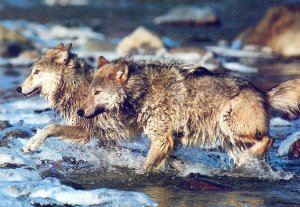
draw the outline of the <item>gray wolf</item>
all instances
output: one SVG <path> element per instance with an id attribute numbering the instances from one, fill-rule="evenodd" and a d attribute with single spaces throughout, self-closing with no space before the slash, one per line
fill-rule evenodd
<path id="1" fill-rule="evenodd" d="M 22 149 L 26 152 L 35 150 L 49 137 L 56 136 L 62 139 L 78 143 L 85 143 L 89 141 L 91 137 L 97 137 L 103 141 L 118 140 L 123 138 L 127 139 L 134 136 L 131 134 L 130 125 L 118 117 L 112 114 L 104 113 L 94 118 L 88 119 L 82 119 L 77 114 L 77 110 L 81 108 L 88 94 L 88 89 L 93 77 L 94 71 L 90 65 L 70 51 L 72 46 L 71 44 L 65 46 L 61 43 L 57 47 L 47 50 L 43 56 L 32 65 L 30 74 L 27 78 L 17 89 L 18 92 L 26 96 L 26 97 L 39 94 L 48 100 L 52 109 L 56 110 L 64 119 L 65 125 L 54 124 L 50 124 L 38 132 L 28 142 Z"/>
<path id="2" fill-rule="evenodd" d="M 279 110 L 295 116 L 299 113 L 300 91 L 300 79 L 287 81 L 266 92 L 260 91 L 250 83 L 239 78 L 210 72 L 204 68 L 193 65 L 140 63 L 124 60 L 111 64 L 102 57 L 102 62 L 97 70 L 91 83 L 87 100 L 80 112 L 87 118 L 103 113 L 108 113 L 122 117 L 134 125 L 136 130 L 147 135 L 151 144 L 146 161 L 145 168 L 149 173 L 163 167 L 167 158 L 177 144 L 198 146 L 217 143 L 221 143 L 230 152 L 233 146 L 239 146 L 244 143 L 243 147 L 239 147 L 241 155 L 262 156 L 272 144 L 272 139 L 269 135 L 270 110 Z"/>

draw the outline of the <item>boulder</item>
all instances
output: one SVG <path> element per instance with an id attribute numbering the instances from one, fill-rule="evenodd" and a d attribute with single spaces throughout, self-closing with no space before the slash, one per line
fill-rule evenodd
<path id="1" fill-rule="evenodd" d="M 300 56 L 300 41 L 299 37 L 300 33 L 300 4 L 290 4 L 276 7 L 269 9 L 265 15 L 259 23 L 253 28 L 248 28 L 239 35 L 237 39 L 241 39 L 244 44 L 251 44 L 263 46 L 267 46 L 272 48 L 274 54 L 281 56 L 288 57 Z"/>
<path id="2" fill-rule="evenodd" d="M 154 21 L 157 24 L 172 24 L 201 26 L 214 25 L 218 25 L 219 23 L 219 19 L 214 9 L 210 7 L 206 7 L 186 6 L 180 6 L 171 10 L 166 14 L 155 18 Z"/>
<path id="3" fill-rule="evenodd" d="M 19 56 L 19 57 L 27 60 L 37 59 L 42 55 L 36 50 L 26 50 L 22 52 Z"/>
<path id="4" fill-rule="evenodd" d="M 5 27 L 0 25 L 0 41 L 3 42 L 18 42 L 22 44 L 28 45 L 31 44 L 29 40 L 26 37 L 16 30 L 9 29 Z"/>
<path id="5" fill-rule="evenodd" d="M 16 30 L 9 29 L 5 27 L 0 25 L 0 56 L 7 57 L 15 57 L 19 55 L 23 50 L 27 48 L 31 48 L 32 46 L 31 42 L 23 35 L 19 32 Z"/>
<path id="6" fill-rule="evenodd" d="M 136 29 L 130 34 L 122 39 L 122 41 L 118 44 L 116 49 L 118 54 L 124 56 L 124 55 L 139 54 L 154 54 L 161 49 L 164 49 L 164 46 L 162 40 L 156 35 L 150 31 L 143 27 L 139 27 Z"/>

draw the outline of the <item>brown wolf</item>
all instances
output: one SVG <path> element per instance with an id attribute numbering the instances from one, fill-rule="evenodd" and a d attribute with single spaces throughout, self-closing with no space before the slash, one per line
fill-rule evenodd
<path id="1" fill-rule="evenodd" d="M 137 64 L 131 61 L 124 60 L 113 64 L 102 58 L 102 63 L 95 73 L 90 87 L 89 96 L 85 105 L 84 114 L 87 118 L 104 111 L 117 116 L 121 116 L 128 120 L 128 123 L 133 123 L 138 131 L 145 134 L 150 138 L 151 146 L 147 158 L 145 167 L 147 171 L 153 171 L 162 165 L 177 143 L 184 145 L 193 145 L 212 144 L 218 142 L 225 146 L 235 146 L 241 142 L 251 146 L 243 150 L 243 153 L 258 156 L 263 155 L 273 142 L 268 133 L 270 109 L 281 110 L 294 116 L 299 113 L 300 91 L 300 79 L 287 81 L 265 93 L 260 91 L 248 82 L 235 77 L 212 73 L 204 68 L 196 66 L 181 66 L 177 64 Z"/>
<path id="2" fill-rule="evenodd" d="M 26 96 L 31 96 L 36 94 L 40 94 L 48 100 L 51 107 L 57 111 L 65 120 L 65 125 L 51 124 L 47 126 L 30 139 L 28 143 L 23 148 L 24 152 L 33 151 L 45 141 L 49 136 L 55 136 L 75 142 L 82 143 L 86 143 L 92 135 L 104 140 L 118 140 L 116 139 L 135 137 L 131 134 L 130 123 L 125 122 L 117 116 L 105 113 L 89 120 L 80 118 L 77 114 L 77 110 L 80 108 L 87 97 L 89 85 L 92 79 L 94 71 L 90 69 L 93 68 L 76 55 L 70 52 L 71 44 L 66 46 L 59 44 L 56 48 L 50 49 L 37 61 L 32 65 L 30 74 L 26 80 L 16 90 Z"/>

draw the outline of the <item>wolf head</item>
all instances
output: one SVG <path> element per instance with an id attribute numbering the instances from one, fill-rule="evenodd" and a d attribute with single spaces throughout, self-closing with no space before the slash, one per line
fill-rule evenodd
<path id="1" fill-rule="evenodd" d="M 30 74 L 27 78 L 16 90 L 26 96 L 30 96 L 38 94 L 41 94 L 45 96 L 49 96 L 59 89 L 61 86 L 61 82 L 64 72 L 64 70 L 68 64 L 70 60 L 70 55 L 71 55 L 70 51 L 72 44 L 65 46 L 62 43 L 52 49 L 47 50 L 45 54 L 38 60 L 32 65 Z"/>
<path id="2" fill-rule="evenodd" d="M 98 60 L 98 70 L 95 72 L 94 77 L 89 89 L 89 95 L 84 108 L 77 111 L 79 116 L 84 116 L 87 118 L 92 118 L 106 111 L 118 110 L 123 103 L 126 97 L 125 88 L 128 78 L 128 63 L 124 60 L 120 61 L 114 64 L 108 62 L 104 57 L 100 56 Z"/>

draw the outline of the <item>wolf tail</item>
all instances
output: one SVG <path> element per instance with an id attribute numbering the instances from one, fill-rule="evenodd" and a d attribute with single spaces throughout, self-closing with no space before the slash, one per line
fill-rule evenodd
<path id="1" fill-rule="evenodd" d="M 300 79 L 293 79 L 295 80 L 290 80 L 282 83 L 276 87 L 273 88 L 266 93 L 267 95 L 268 102 L 272 109 L 288 114 L 289 118 L 293 119 L 297 118 L 300 114 Z"/>

